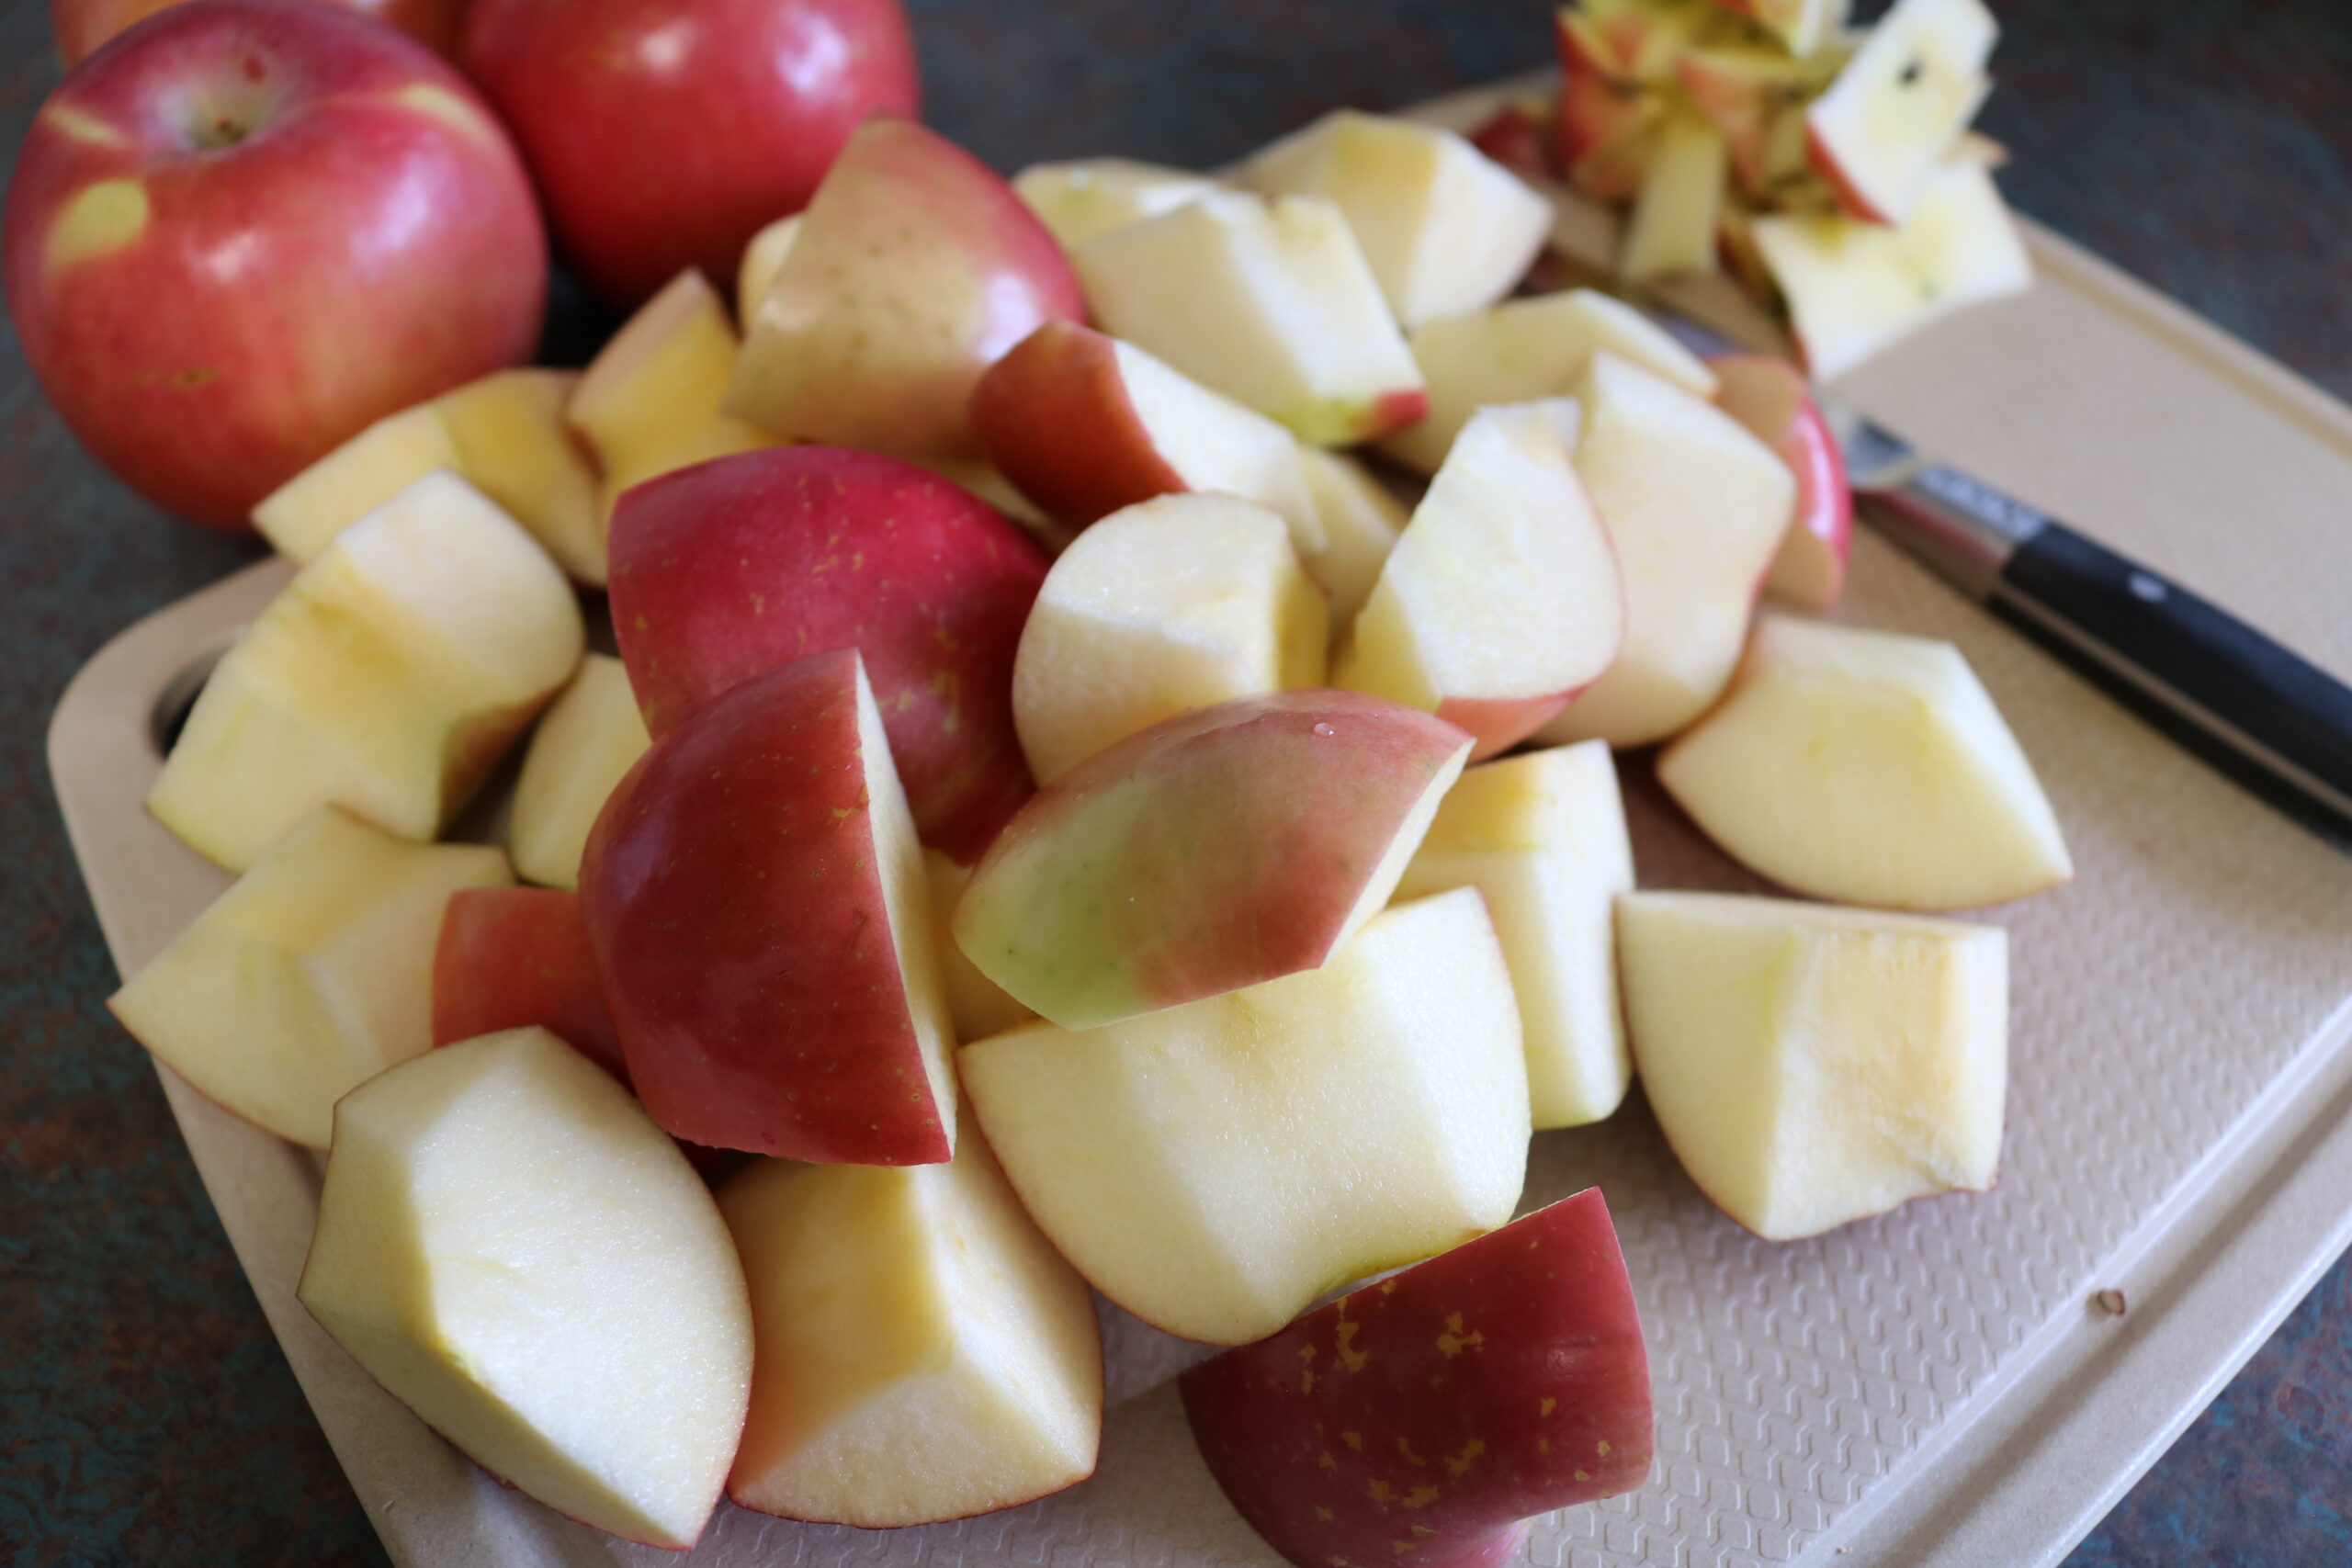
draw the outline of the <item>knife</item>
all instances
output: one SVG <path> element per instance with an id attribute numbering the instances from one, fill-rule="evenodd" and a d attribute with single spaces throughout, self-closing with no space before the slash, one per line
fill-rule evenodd
<path id="1" fill-rule="evenodd" d="M 2159 573 L 1953 466 L 1930 459 L 1896 434 L 1816 388 L 1815 397 L 1841 447 L 1858 512 L 1879 532 L 2219 770 L 2340 847 L 2352 850 L 2352 688 L 2252 626 Z M 1703 355 L 1741 352 L 1726 339 L 1689 320 L 1659 313 L 1660 323 Z"/>

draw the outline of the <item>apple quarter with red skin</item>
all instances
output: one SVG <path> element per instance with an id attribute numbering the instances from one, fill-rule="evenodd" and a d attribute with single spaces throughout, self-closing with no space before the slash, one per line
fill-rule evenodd
<path id="1" fill-rule="evenodd" d="M 1034 790 L 1012 720 L 1012 676 L 1021 632 L 1048 565 L 1039 546 L 965 489 L 910 464 L 876 454 L 820 447 L 785 447 L 729 457 L 664 476 L 628 492 L 614 520 L 610 599 L 619 648 L 650 730 L 657 737 L 738 682 L 812 651 L 854 647 L 863 653 L 922 839 L 969 863 Z"/>
<path id="2" fill-rule="evenodd" d="M 1374 1568 L 1405 1560 L 1427 1568 L 1489 1568 L 1520 1551 L 1528 1517 L 1625 1493 L 1642 1485 L 1651 1467 L 1655 1427 L 1646 1355 L 1633 1291 L 1601 1192 L 1594 1187 L 1329 1303 L 1263 1340 L 1231 1349 L 1182 1374 L 1182 1401 L 1201 1455 L 1244 1519 L 1296 1568 Z"/>
<path id="3" fill-rule="evenodd" d="M 418 844 L 396 839 L 330 807 L 301 823 L 110 998 L 107 1006 L 132 1036 L 210 1100 L 278 1136 L 314 1147 L 327 1146 L 335 1100 L 377 1073 L 433 1046 L 434 969 L 445 904 L 464 889 L 503 887 L 512 880 L 503 853 L 489 846 Z"/>
<path id="4" fill-rule="evenodd" d="M 432 968 L 432 1032 L 435 1047 L 517 1028 L 542 1027 L 626 1082 L 626 1065 L 606 1008 L 577 895 L 558 889 L 498 886 L 461 889 L 449 896 L 441 921 Z"/>
<path id="5" fill-rule="evenodd" d="M 698 1144 L 799 1159 L 900 1165 L 945 1161 L 955 1146 L 953 1038 L 940 979 L 924 867 L 871 690 L 854 649 L 814 654 L 745 682 L 660 737 L 616 789 L 592 833 L 581 878 L 582 908 L 633 1086 L 663 1129 Z"/>
<path id="6" fill-rule="evenodd" d="M 1649 1104 L 1667 1139 L 1699 1188 L 1734 1220 L 1770 1241 L 1805 1237 L 1938 1192 L 1990 1190 L 1998 1172 L 2007 1078 L 2007 933 L 1994 926 L 1745 896 L 1636 892 L 1618 900 L 1618 945 L 1632 1054 Z"/>
<path id="7" fill-rule="evenodd" d="M 970 416 L 992 463 L 1026 496 L 1060 522 L 1082 526 L 1125 507 L 1167 494 L 1221 491 L 1270 507 L 1285 518 L 1301 552 L 1318 548 L 1323 538 L 1293 435 L 1266 416 L 1196 383 L 1142 350 L 1073 321 L 1053 321 L 1043 325 L 988 370 L 974 391 Z"/>
<path id="8" fill-rule="evenodd" d="M 1089 240 L 1136 220 L 1158 215 L 1223 187 L 1217 181 L 1188 171 L 1117 157 L 1032 164 L 1012 176 L 1012 186 L 1066 250 L 1073 250 Z"/>
<path id="9" fill-rule="evenodd" d="M 1333 683 L 1382 695 L 1432 711 L 1476 738 L 1473 761 L 1493 756 L 1527 738 L 1607 669 L 1623 638 L 1624 597 L 1610 537 L 1569 460 L 1577 425 L 1576 405 L 1558 400 L 1481 409 L 1465 426 L 1390 554 L 1333 667 Z"/>
<path id="10" fill-rule="evenodd" d="M 103 464 L 158 504 L 210 527 L 243 532 L 254 502 L 375 420 L 529 356 L 537 338 L 547 287 L 547 243 L 528 178 L 511 141 L 473 87 L 424 45 L 382 25 L 328 6 L 246 2 L 173 7 L 74 72 L 36 114 L 12 170 L 0 246 L 7 300 L 28 363 L 65 423 Z"/>
<path id="11" fill-rule="evenodd" d="M 1347 691 L 1297 691 L 1237 699 L 1169 719 L 1091 756 L 1029 802 L 980 861 L 953 918 L 956 942 L 979 970 L 1023 1005 L 1067 1030 L 1091 1028 L 1322 965 L 1384 905 L 1474 744 L 1459 728 L 1406 705 Z"/>
<path id="12" fill-rule="evenodd" d="M 623 776 L 651 742 L 621 661 L 608 654 L 589 652 L 570 684 L 548 706 L 531 736 L 514 792 L 506 837 L 517 874 L 527 882 L 567 890 L 577 889 L 581 859 L 595 818 Z"/>
<path id="13" fill-rule="evenodd" d="M 1319 197 L 1221 191 L 1109 231 L 1080 246 L 1071 257 L 1099 327 L 1146 350 L 1190 378 L 1265 413 L 1313 446 L 1342 446 L 1375 438 L 1420 419 L 1428 404 L 1423 384 L 1369 265 L 1339 207 Z"/>
<path id="14" fill-rule="evenodd" d="M 1216 1344 L 1241 1344 L 1275 1330 L 1332 1286 L 1434 1253 L 1505 1222 L 1521 1193 L 1530 1130 L 1525 1066 L 1508 970 L 1478 893 L 1465 888 L 1383 911 L 1322 967 L 1087 1032 L 1031 1023 L 962 1047 L 957 1060 L 975 1118 L 1038 1226 L 1097 1290 L 1142 1320 L 1170 1334 Z"/>
<path id="15" fill-rule="evenodd" d="M 1736 677 L 1721 704 L 1658 755 L 1658 779 L 1709 837 L 1747 867 L 1793 891 L 1838 902 L 1927 910 L 1975 908 L 2012 900 L 2067 882 L 2074 870 L 2057 819 L 2026 755 L 1960 649 L 1945 642 L 1769 615 L 1760 618 Z"/>
<path id="16" fill-rule="evenodd" d="M 570 1517 L 646 1545 L 691 1547 L 717 1502 L 743 1426 L 754 1350 L 743 1272 L 717 1206 L 686 1158 L 612 1077 L 544 1030 L 524 1028 L 438 1049 L 368 1081 L 338 1103 L 313 1237 L 296 1295 L 327 1332 L 387 1391 L 493 1475 Z"/>
<path id="17" fill-rule="evenodd" d="M 559 568 L 519 525 L 461 479 L 435 469 L 338 535 L 268 605 L 215 665 L 146 798 L 149 812 L 185 842 L 232 871 L 248 868 L 296 823 L 322 805 L 336 804 L 388 830 L 422 841 L 437 837 L 473 795 L 506 747 L 573 673 L 582 655 L 584 629 L 578 601 Z"/>
<path id="18" fill-rule="evenodd" d="M 1766 589 L 1776 596 L 1817 613 L 1832 608 L 1844 592 L 1852 529 L 1851 495 L 1840 446 L 1802 375 L 1785 361 L 1771 355 L 1722 356 L 1710 362 L 1720 382 L 1716 403 L 1780 455 L 1796 479 L 1795 512 L 1770 568 Z"/>
<path id="19" fill-rule="evenodd" d="M 790 438 L 930 457 L 973 457 L 982 454 L 967 409 L 981 373 L 1047 320 L 1084 320 L 1085 301 L 1061 247 L 1001 176 L 969 153 L 918 124 L 881 118 L 856 130 L 811 202 L 773 286 L 745 329 L 745 344 L 726 401 L 729 413 Z"/>
<path id="20" fill-rule="evenodd" d="M 1074 1484 L 1093 1472 L 1102 1420 L 1105 1364 L 1089 1288 L 1027 1217 L 981 1136 L 967 1133 L 948 1164 L 903 1168 L 756 1161 L 718 1193 L 750 1282 L 755 1349 L 749 1415 L 727 1489 L 738 1506 L 794 1519 L 880 1529 L 944 1521 L 1013 1506 Z"/>
<path id="21" fill-rule="evenodd" d="M 1807 152 L 1812 167 L 1831 186 L 1848 214 L 1867 222 L 1897 226 L 1907 220 L 1931 171 L 1945 159 L 1990 90 L 1984 69 L 1997 38 L 1997 23 L 1980 0 L 1897 0 L 1806 113 Z"/>
<path id="22" fill-rule="evenodd" d="M 1168 495 L 1118 512 L 1082 533 L 1052 565 L 1023 632 L 1013 672 L 1013 715 L 1033 774 L 1047 785 L 1109 745 L 1171 716 L 1234 698 L 1323 684 L 1329 626 L 1324 597 L 1300 566 L 1283 519 L 1261 506 L 1227 494 Z"/>
<path id="23" fill-rule="evenodd" d="M 600 293 L 621 306 L 640 301 L 683 268 L 695 267 L 713 279 L 730 279 L 749 240 L 766 222 L 804 207 L 854 130 L 871 115 L 917 116 L 921 99 L 910 27 L 899 0 L 471 0 L 464 31 L 463 62 L 521 141 L 568 256 Z"/>

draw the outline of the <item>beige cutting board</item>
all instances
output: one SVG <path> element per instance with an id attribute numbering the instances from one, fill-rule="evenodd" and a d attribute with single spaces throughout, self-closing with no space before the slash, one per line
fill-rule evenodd
<path id="1" fill-rule="evenodd" d="M 2054 1563 L 2146 1468 L 2352 1238 L 2352 864 L 2188 758 L 1990 618 L 1865 535 L 1841 619 L 1949 638 L 1963 647 L 2042 773 L 2081 871 L 2071 887 L 1992 916 L 2013 932 L 2014 1043 L 2006 1168 L 1994 1194 L 1934 1200 L 1800 1244 L 1758 1242 L 1714 1211 L 1679 1173 L 1638 1100 L 1603 1127 L 1537 1135 L 1526 1206 L 1600 1184 L 1620 1228 L 1649 1337 L 1657 1404 L 1657 1467 L 1643 1492 L 1539 1522 L 1522 1555 L 1543 1565 L 1795 1563 L 1959 1568 Z M 2295 645 L 2340 677 L 2352 676 L 2352 412 L 2064 242 L 2033 230 L 2038 288 L 1946 323 L 1846 379 L 1851 400 L 1940 455 L 2144 558 Z M 1277 1562 L 1227 1507 L 1192 1449 L 1167 1379 L 1199 1352 L 1106 1309 L 1114 1398 L 1098 1475 L 1059 1497 L 958 1524 L 879 1534 L 789 1524 L 726 1507 L 685 1559 L 601 1537 L 487 1481 L 372 1384 L 309 1319 L 291 1296 L 316 1208 L 317 1159 L 236 1121 L 163 1071 L 164 1085 L 235 1250 L 360 1498 L 401 1568 L 627 1564 L 1125 1565 Z M 107 647 L 69 687 L 51 731 L 51 763 L 68 827 L 112 954 L 127 974 L 161 948 L 229 880 L 144 816 L 161 719 L 288 573 L 261 564 L 141 624 Z M 1642 882 L 1647 886 L 1750 886 L 1664 805 L 1638 755 L 1625 768 Z M 2108 1286 L 2127 1292 L 2127 1315 L 2100 1314 L 2088 1298 Z M 1485 97 L 1431 106 L 1434 118 L 1476 118 Z"/>

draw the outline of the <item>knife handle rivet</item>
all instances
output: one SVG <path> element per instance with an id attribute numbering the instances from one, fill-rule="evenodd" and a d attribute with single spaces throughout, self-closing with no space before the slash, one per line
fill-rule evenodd
<path id="1" fill-rule="evenodd" d="M 2127 586 L 2133 596 L 2143 602 L 2153 604 L 2161 602 L 2167 597 L 2167 585 L 2160 580 L 2145 572 L 2133 570 L 2127 578 Z"/>

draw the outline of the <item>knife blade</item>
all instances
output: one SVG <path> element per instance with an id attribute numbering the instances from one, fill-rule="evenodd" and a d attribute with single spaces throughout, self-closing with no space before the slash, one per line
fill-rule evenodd
<path id="1" fill-rule="evenodd" d="M 1817 388 L 1815 398 L 1840 446 L 1858 512 L 1880 533 L 2217 769 L 2342 848 L 2352 849 L 2352 688 L 2245 622 L 2140 562 L 1950 464 L 1933 460 L 1900 435 Z M 1653 310 L 1663 326 L 1702 356 L 1743 351 L 1719 334 L 1687 319 Z"/>

